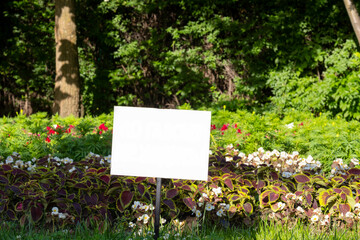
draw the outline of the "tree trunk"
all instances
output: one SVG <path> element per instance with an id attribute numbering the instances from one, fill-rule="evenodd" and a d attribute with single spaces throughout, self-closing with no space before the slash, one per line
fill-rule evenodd
<path id="1" fill-rule="evenodd" d="M 353 4 L 353 0 L 344 0 L 344 3 L 350 19 L 351 23 L 356 35 L 359 44 L 360 46 L 360 19 L 359 14 L 354 3 Z"/>
<path id="2" fill-rule="evenodd" d="M 80 109 L 80 85 L 79 68 L 77 47 L 76 43 L 77 39 L 76 35 L 75 12 L 75 0 L 55 0 L 55 30 L 56 52 L 56 74 L 54 94 L 54 100 L 53 113 L 59 113 L 59 116 L 64 117 L 71 115 L 78 117 Z"/>

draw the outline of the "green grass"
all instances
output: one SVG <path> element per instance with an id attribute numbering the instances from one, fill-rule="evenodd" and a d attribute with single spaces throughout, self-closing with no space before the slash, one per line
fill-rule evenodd
<path id="1" fill-rule="evenodd" d="M 237 240 L 316 240 L 351 240 L 360 239 L 358 231 L 351 231 L 344 229 L 335 229 L 324 231 L 317 230 L 312 226 L 303 225 L 299 223 L 291 227 L 272 224 L 270 223 L 262 222 L 259 224 L 248 228 L 244 227 L 241 228 L 233 226 L 225 228 L 220 225 L 206 225 L 202 228 L 196 227 L 177 235 L 176 232 L 171 232 L 170 228 L 166 225 L 160 232 L 160 239 L 183 239 L 192 240 L 199 239 L 218 240 L 222 239 Z M 147 229 L 141 234 L 136 234 L 137 230 L 133 232 L 126 229 L 115 227 L 108 230 L 102 233 L 96 230 L 90 230 L 82 225 L 78 225 L 72 230 L 66 230 L 52 231 L 48 229 L 37 228 L 30 226 L 20 229 L 17 223 L 2 223 L 0 230 L 0 239 L 16 239 L 47 240 L 70 239 L 82 240 L 83 239 L 99 240 L 106 239 L 130 239 L 134 240 L 147 239 L 153 239 L 153 235 Z"/>

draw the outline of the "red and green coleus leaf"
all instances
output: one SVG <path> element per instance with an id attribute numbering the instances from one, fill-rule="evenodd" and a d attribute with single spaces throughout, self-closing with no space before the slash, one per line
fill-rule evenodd
<path id="1" fill-rule="evenodd" d="M 228 214 L 229 218 L 232 218 L 236 213 L 238 208 L 235 206 L 230 206 L 229 211 L 228 209 Z"/>
<path id="2" fill-rule="evenodd" d="M 126 191 L 128 190 L 121 192 L 120 197 L 119 196 L 120 203 L 122 207 L 122 209 L 125 209 L 130 205 L 134 195 L 131 191 Z"/>
<path id="3" fill-rule="evenodd" d="M 272 191 L 268 190 L 264 191 L 264 192 L 260 194 L 259 198 L 260 202 L 260 206 L 261 208 L 265 207 L 269 205 L 269 196 Z"/>
<path id="4" fill-rule="evenodd" d="M 360 175 L 360 169 L 356 168 L 353 168 L 347 171 L 349 174 L 356 175 Z"/>
<path id="5" fill-rule="evenodd" d="M 103 175 L 99 177 L 101 181 L 102 181 L 106 184 L 108 185 L 110 183 L 111 177 L 110 175 Z"/>
<path id="6" fill-rule="evenodd" d="M 232 190 L 234 190 L 234 187 L 231 179 L 229 178 L 228 178 L 224 180 L 225 185 Z"/>
<path id="7" fill-rule="evenodd" d="M 345 180 L 346 179 L 340 176 L 336 176 L 331 179 L 331 180 L 334 184 L 335 182 L 335 185 L 339 185 L 343 183 Z"/>
<path id="8" fill-rule="evenodd" d="M 186 198 L 184 198 L 183 201 L 187 207 L 191 209 L 192 210 L 196 205 L 196 203 L 192 198 L 188 197 Z"/>
<path id="9" fill-rule="evenodd" d="M 339 212 L 345 215 L 347 212 L 350 212 L 351 208 L 350 204 L 347 203 L 343 204 L 340 203 L 338 206 Z"/>
<path id="10" fill-rule="evenodd" d="M 340 187 L 340 188 L 344 194 L 346 194 L 348 196 L 353 196 L 352 191 L 349 187 L 345 186 L 344 186 Z"/>
<path id="11" fill-rule="evenodd" d="M 250 215 L 252 214 L 254 209 L 252 204 L 248 202 L 244 203 L 246 204 L 242 204 L 244 205 L 242 206 L 245 212 L 249 215 Z"/>
<path id="12" fill-rule="evenodd" d="M 178 195 L 178 190 L 176 189 L 171 189 L 167 191 L 166 194 L 166 198 L 171 199 Z"/>
<path id="13" fill-rule="evenodd" d="M 319 198 L 320 207 L 321 206 L 327 206 L 329 198 L 334 195 L 334 191 L 330 189 L 326 190 L 325 190 L 320 193 L 318 198 Z"/>
<path id="14" fill-rule="evenodd" d="M 176 208 L 176 206 L 173 200 L 169 199 L 165 199 L 164 198 L 163 203 L 167 206 L 172 210 L 175 210 Z"/>
<path id="15" fill-rule="evenodd" d="M 306 193 L 305 196 L 305 198 L 308 204 L 311 205 L 313 200 L 313 196 L 309 193 Z"/>
<path id="16" fill-rule="evenodd" d="M 30 210 L 31 214 L 31 218 L 33 222 L 37 222 L 42 218 L 43 214 L 43 207 L 42 205 L 38 203 L 39 204 L 35 204 L 37 205 L 31 207 Z"/>
<path id="17" fill-rule="evenodd" d="M 294 178 L 297 183 L 310 183 L 311 180 L 310 179 L 307 175 L 303 174 L 299 173 L 301 174 L 297 174 L 293 175 Z"/>

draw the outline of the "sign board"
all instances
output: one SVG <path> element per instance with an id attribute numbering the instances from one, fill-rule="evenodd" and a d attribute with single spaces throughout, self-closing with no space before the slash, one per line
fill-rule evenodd
<path id="1" fill-rule="evenodd" d="M 114 111 L 111 167 L 111 175 L 138 176 L 146 177 L 169 178 L 195 180 L 203 180 L 207 181 L 208 175 L 209 148 L 210 140 L 211 112 L 207 111 L 182 110 L 127 107 L 121 107 L 115 106 Z"/>

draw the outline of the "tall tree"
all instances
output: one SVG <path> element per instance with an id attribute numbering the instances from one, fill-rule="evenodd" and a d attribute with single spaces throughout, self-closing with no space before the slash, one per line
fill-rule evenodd
<path id="1" fill-rule="evenodd" d="M 54 104 L 53 109 L 54 113 L 59 113 L 60 117 L 65 117 L 69 115 L 73 115 L 77 117 L 80 115 L 80 85 L 79 68 L 77 47 L 76 40 L 77 42 L 75 16 L 75 0 L 55 0 L 55 31 L 56 53 L 56 73 L 54 95 Z"/>
<path id="2" fill-rule="evenodd" d="M 350 19 L 351 23 L 356 35 L 359 44 L 360 46 L 360 19 L 359 14 L 354 3 L 353 4 L 353 0 L 344 0 L 344 3 Z"/>

